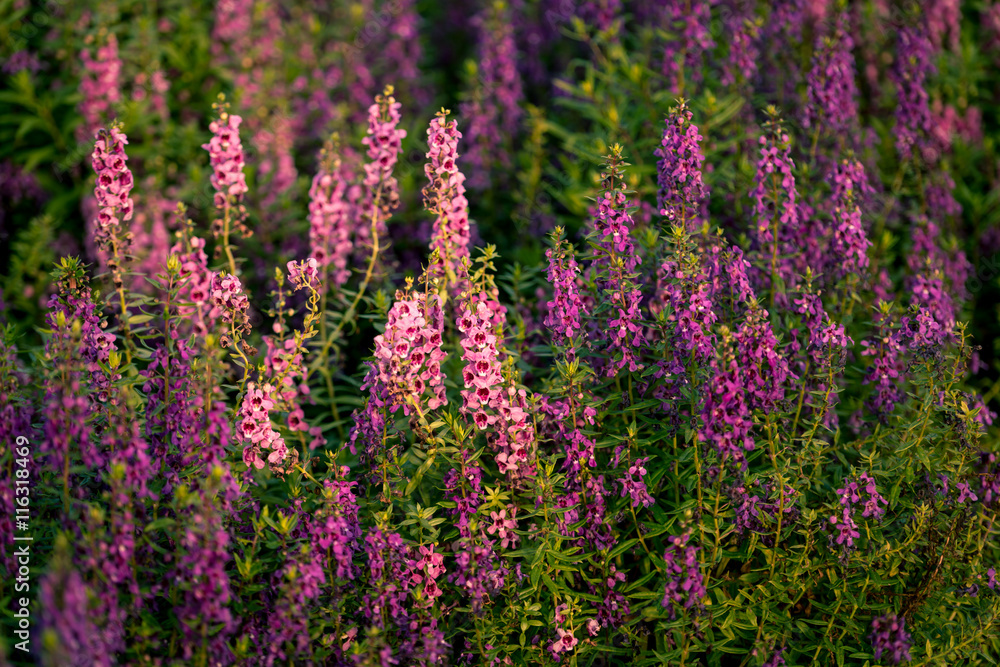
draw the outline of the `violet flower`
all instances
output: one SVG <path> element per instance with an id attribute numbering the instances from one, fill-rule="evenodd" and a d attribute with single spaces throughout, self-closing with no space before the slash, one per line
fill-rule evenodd
<path id="1" fill-rule="evenodd" d="M 899 617 L 894 613 L 889 613 L 873 619 L 870 637 L 876 660 L 881 660 L 884 654 L 888 663 L 895 665 L 910 660 L 910 635 L 905 629 L 905 619 Z"/>

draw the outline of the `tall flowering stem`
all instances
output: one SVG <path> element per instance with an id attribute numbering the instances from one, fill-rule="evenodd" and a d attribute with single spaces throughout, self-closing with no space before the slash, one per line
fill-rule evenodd
<path id="1" fill-rule="evenodd" d="M 858 122 L 858 94 L 853 53 L 854 42 L 851 36 L 848 12 L 844 11 L 840 14 L 832 34 L 818 36 L 811 69 L 807 76 L 807 103 L 804 109 L 803 126 L 814 130 L 812 152 L 814 157 L 821 129 L 825 129 L 831 136 L 838 137 L 848 135 Z"/>
<path id="2" fill-rule="evenodd" d="M 384 333 L 375 338 L 374 360 L 370 364 L 362 388 L 368 390 L 369 396 L 364 408 L 354 413 L 355 425 L 350 434 L 348 445 L 352 452 L 357 452 L 359 444 L 362 461 L 370 464 L 373 474 L 381 474 L 383 487 L 388 495 L 390 464 L 394 463 L 394 451 L 386 444 L 391 431 L 391 418 L 401 407 L 427 438 L 432 438 L 426 419 L 427 413 L 447 405 L 442 367 L 447 357 L 443 349 L 444 315 L 441 296 L 429 290 L 415 293 L 409 283 L 406 289 L 397 292 L 395 303 L 389 313 Z"/>
<path id="3" fill-rule="evenodd" d="M 431 122 L 428 131 L 428 162 L 425 166 L 425 173 L 429 182 L 423 191 L 425 208 L 436 216 L 430 248 L 437 260 L 430 270 L 432 276 L 445 279 L 453 294 L 457 294 L 467 287 L 460 282 L 462 261 L 469 259 L 470 228 L 468 211 L 469 203 L 465 196 L 464 176 L 457 164 L 459 139 L 463 138 L 455 120 L 448 121 L 448 111 L 442 109 Z"/>
<path id="4" fill-rule="evenodd" d="M 98 132 L 92 157 L 92 166 L 96 174 L 95 195 L 99 209 L 95 226 L 95 234 L 98 247 L 108 256 L 108 265 L 114 285 L 119 297 L 120 311 L 120 321 L 125 338 L 127 361 L 131 361 L 132 342 L 123 276 L 133 235 L 123 225 L 133 217 L 134 203 L 130 196 L 134 182 L 132 174 L 126 163 L 128 159 L 124 149 L 128 141 L 119 124 L 114 123 L 109 127 Z"/>
<path id="5" fill-rule="evenodd" d="M 699 547 L 689 544 L 690 535 L 681 535 L 669 537 L 669 545 L 665 553 L 666 582 L 661 605 L 669 610 L 671 618 L 676 617 L 676 605 L 687 609 L 703 607 L 703 599 L 707 593 L 698 558 Z"/>
<path id="6" fill-rule="evenodd" d="M 65 508 L 69 510 L 70 467 L 74 458 L 72 449 L 75 442 L 81 460 L 89 469 L 100 469 L 106 462 L 105 452 L 93 442 L 93 417 L 103 412 L 107 403 L 116 400 L 112 384 L 121 377 L 117 370 L 121 360 L 115 349 L 115 336 L 104 331 L 106 324 L 91 296 L 89 283 L 82 265 L 74 258 L 63 258 L 55 274 L 57 290 L 50 299 L 46 324 L 51 333 L 46 341 L 44 359 L 49 375 L 46 383 L 44 436 L 40 450 L 47 454 L 52 470 L 62 475 Z"/>
<path id="7" fill-rule="evenodd" d="M 843 160 L 837 167 L 833 175 L 834 226 L 832 247 L 834 256 L 832 262 L 840 277 L 855 275 L 860 276 L 867 272 L 869 265 L 868 250 L 871 244 L 864 229 L 859 201 L 868 194 L 865 189 L 870 189 L 865 178 L 863 166 L 858 161 Z"/>
<path id="8" fill-rule="evenodd" d="M 547 302 L 547 313 L 544 323 L 553 333 L 553 345 L 564 347 L 567 360 L 571 361 L 576 358 L 577 339 L 585 335 L 582 322 L 584 306 L 579 287 L 580 267 L 577 262 L 572 244 L 564 239 L 564 230 L 558 226 L 552 233 L 553 247 L 546 251 L 546 256 L 549 260 L 547 276 L 553 287 L 553 300 Z"/>
<path id="9" fill-rule="evenodd" d="M 753 199 L 754 236 L 758 251 L 763 258 L 770 254 L 770 283 L 771 305 L 773 311 L 778 289 L 779 277 L 779 259 L 780 239 L 794 232 L 798 225 L 798 210 L 795 178 L 793 174 L 794 164 L 790 154 L 791 139 L 783 130 L 775 108 L 770 106 L 767 110 L 770 119 L 764 125 L 765 134 L 759 138 L 760 154 L 752 195 Z"/>
<path id="10" fill-rule="evenodd" d="M 320 267 L 322 283 L 329 281 L 330 287 L 339 288 L 346 284 L 350 275 L 348 264 L 352 249 L 351 243 L 353 212 L 346 196 L 348 182 L 344 176 L 339 143 L 339 136 L 335 134 L 329 138 L 320 153 L 320 168 L 313 180 L 309 193 L 309 236 L 311 255 Z"/>
<path id="11" fill-rule="evenodd" d="M 246 238 L 252 234 L 245 224 L 246 210 L 242 203 L 243 197 L 248 191 L 244 173 L 244 155 L 239 133 L 242 117 L 229 113 L 224 94 L 220 94 L 219 101 L 212 105 L 217 115 L 210 125 L 212 139 L 201 147 L 209 152 L 212 170 L 211 183 L 215 191 L 213 199 L 218 217 L 212 223 L 213 235 L 222 238 L 222 250 L 226 256 L 230 274 L 236 276 L 238 272 L 231 246 L 230 237 L 234 230 Z"/>
<path id="12" fill-rule="evenodd" d="M 522 84 L 516 61 L 517 47 L 514 38 L 510 7 L 504 0 L 493 0 L 473 21 L 478 31 L 480 48 L 475 80 L 469 99 L 462 104 L 461 115 L 466 121 L 467 158 L 471 176 L 468 185 L 475 190 L 484 190 L 490 185 L 496 166 L 507 169 L 511 166 L 509 139 L 516 135 L 521 115 Z"/>
<path id="13" fill-rule="evenodd" d="M 249 300 L 238 277 L 221 273 L 213 274 L 211 288 L 211 297 L 213 306 L 221 315 L 221 321 L 228 326 L 228 334 L 220 335 L 220 343 L 223 348 L 232 347 L 237 357 L 241 360 L 240 364 L 244 371 L 240 386 L 241 395 L 247 383 L 251 366 L 249 358 L 256 355 L 257 350 L 248 343 L 246 339 L 251 330 L 248 313 L 249 307 Z"/>
<path id="14" fill-rule="evenodd" d="M 660 148 L 654 152 L 660 159 L 657 164 L 658 170 L 658 192 L 657 201 L 660 212 L 670 224 L 679 224 L 692 231 L 698 227 L 709 191 L 702 179 L 702 166 L 704 158 L 700 145 L 702 138 L 697 127 L 692 121 L 692 114 L 683 100 L 672 109 L 667 117 Z"/>
<path id="15" fill-rule="evenodd" d="M 758 71 L 757 61 L 759 57 L 761 29 L 761 20 L 755 16 L 756 2 L 744 0 L 740 2 L 735 2 L 732 13 L 723 20 L 729 43 L 727 58 L 723 65 L 721 83 L 725 86 L 740 85 L 749 87 Z"/>
<path id="16" fill-rule="evenodd" d="M 178 265 L 178 296 L 177 315 L 189 322 L 193 331 L 202 338 L 215 331 L 222 314 L 212 301 L 212 284 L 215 273 L 208 268 L 208 258 L 205 251 L 206 243 L 205 239 L 193 235 L 193 223 L 186 215 L 186 207 L 179 203 L 176 214 L 179 228 L 178 239 L 170 250 L 170 257 L 176 258 Z"/>
<path id="17" fill-rule="evenodd" d="M 610 314 L 607 323 L 611 358 L 605 368 L 606 376 L 612 377 L 625 367 L 634 372 L 640 369 L 639 354 L 645 343 L 640 310 L 642 295 L 636 283 L 638 259 L 630 234 L 634 223 L 629 212 L 631 204 L 627 198 L 624 177 L 624 162 L 620 145 L 615 144 L 606 159 L 605 169 L 602 175 L 603 191 L 599 198 L 596 224 L 597 240 L 602 252 L 594 263 L 598 266 L 602 290 L 609 295 Z"/>
<path id="18" fill-rule="evenodd" d="M 667 0 L 663 5 L 663 16 L 665 27 L 673 36 L 664 45 L 662 72 L 671 82 L 672 90 L 678 94 L 683 94 L 685 87 L 685 72 L 692 78 L 692 83 L 700 83 L 702 69 L 701 62 L 703 54 L 714 47 L 715 43 L 709 30 L 711 17 L 711 4 L 704 2 L 693 2 L 689 0 Z"/>
<path id="19" fill-rule="evenodd" d="M 363 140 L 371 161 L 365 165 L 364 185 L 367 193 L 361 208 L 362 219 L 370 224 L 366 234 L 372 244 L 366 273 L 351 304 L 344 312 L 337 326 L 327 335 L 317 360 L 320 371 L 325 377 L 329 395 L 333 398 L 334 390 L 328 355 L 346 325 L 352 321 L 374 275 L 382 246 L 380 240 L 388 218 L 399 203 L 398 183 L 392 174 L 400 152 L 402 139 L 406 137 L 406 131 L 396 128 L 400 121 L 400 105 L 393 96 L 394 88 L 389 84 L 369 108 L 369 120 L 368 135 Z M 332 409 L 337 419 L 335 402 L 331 400 Z M 359 226 L 357 231 L 360 238 L 363 227 Z"/>
<path id="20" fill-rule="evenodd" d="M 889 75 L 896 88 L 898 98 L 895 110 L 896 124 L 895 128 L 896 146 L 902 160 L 910 160 L 915 149 L 926 158 L 932 157 L 934 152 L 932 137 L 933 122 L 926 85 L 926 78 L 936 71 L 932 58 L 934 52 L 932 44 L 922 28 L 905 27 L 899 31 L 897 38 L 896 58 Z"/>
<path id="21" fill-rule="evenodd" d="M 909 651 L 911 638 L 905 627 L 905 619 L 899 617 L 894 613 L 889 613 L 875 618 L 872 620 L 870 637 L 875 659 L 880 660 L 884 658 L 887 664 L 896 665 L 911 659 Z"/>
<path id="22" fill-rule="evenodd" d="M 114 116 L 115 106 L 119 104 L 122 98 L 121 81 L 122 60 L 119 56 L 117 37 L 102 28 L 94 38 L 101 43 L 92 55 L 89 48 L 82 50 L 80 56 L 84 71 L 80 82 L 80 100 L 79 109 L 84 121 L 77 131 L 77 138 L 82 141 L 87 140 L 105 123 L 109 122 Z"/>

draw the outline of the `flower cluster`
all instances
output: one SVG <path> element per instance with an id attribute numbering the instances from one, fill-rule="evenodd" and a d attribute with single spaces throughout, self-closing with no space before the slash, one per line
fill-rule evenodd
<path id="1" fill-rule="evenodd" d="M 291 261 L 287 263 L 288 276 L 293 285 L 296 290 L 303 289 L 307 289 L 311 291 L 316 291 L 319 285 L 319 265 L 315 258 L 310 257 L 305 260 L 297 261 Z"/>
<path id="2" fill-rule="evenodd" d="M 273 428 L 269 413 L 275 406 L 272 394 L 276 389 L 269 384 L 259 385 L 249 383 L 238 414 L 240 421 L 237 431 L 237 438 L 244 444 L 243 459 L 247 465 L 259 469 L 267 465 L 275 469 L 280 469 L 281 465 L 289 455 L 289 451 L 282 436 Z"/>
<path id="3" fill-rule="evenodd" d="M 872 629 L 870 637 L 876 660 L 881 660 L 884 654 L 889 663 L 895 665 L 910 660 L 910 635 L 905 628 L 905 619 L 899 617 L 893 612 L 885 615 L 874 618 L 872 622 Z"/>
<path id="4" fill-rule="evenodd" d="M 422 600 L 418 602 L 418 606 L 427 607 L 433 606 L 442 593 L 437 581 L 445 572 L 444 559 L 443 554 L 435 552 L 435 545 L 419 546 L 416 554 L 417 558 L 411 558 L 409 562 L 410 580 L 414 586 L 421 587 L 420 594 Z"/>
<path id="5" fill-rule="evenodd" d="M 473 422 L 480 431 L 492 427 L 492 443 L 497 452 L 496 460 L 502 472 L 508 473 L 513 479 L 530 475 L 531 467 L 530 455 L 534 440 L 534 431 L 527 408 L 525 391 L 510 385 L 505 386 L 500 359 L 504 312 L 496 301 L 485 298 L 467 299 L 458 322 L 458 329 L 464 335 L 462 342 L 464 367 L 463 413 L 471 415 Z"/>
<path id="6" fill-rule="evenodd" d="M 206 491 L 202 491 L 190 511 L 189 520 L 181 541 L 175 567 L 170 574 L 182 596 L 173 610 L 181 622 L 185 638 L 184 659 L 193 659 L 195 647 L 206 645 L 213 662 L 226 664 L 232 660 L 232 653 L 228 643 L 229 637 L 236 628 L 236 620 L 229 606 L 232 600 L 232 592 L 229 575 L 226 570 L 231 557 L 229 550 L 230 536 L 222 524 L 223 518 Z"/>
<path id="7" fill-rule="evenodd" d="M 751 483 L 741 483 L 733 488 L 730 493 L 735 511 L 735 522 L 737 534 L 743 535 L 749 532 L 764 534 L 771 532 L 780 514 L 784 525 L 789 525 L 797 514 L 795 503 L 798 492 L 787 484 L 782 488 L 772 482 L 761 483 L 759 479 Z M 751 493 L 751 489 L 760 491 Z"/>
<path id="8" fill-rule="evenodd" d="M 866 407 L 880 419 L 885 420 L 903 398 L 903 393 L 899 381 L 900 373 L 904 370 L 903 354 L 905 350 L 902 332 L 895 328 L 891 320 L 883 316 L 872 340 L 862 341 L 862 355 L 874 357 L 873 363 L 869 366 L 864 380 L 864 384 L 873 386 L 874 392 L 866 403 Z"/>
<path id="9" fill-rule="evenodd" d="M 836 169 L 833 176 L 834 183 L 833 212 L 834 225 L 832 242 L 833 258 L 831 262 L 839 277 L 851 275 L 863 275 L 869 267 L 868 249 L 871 245 L 862 222 L 861 208 L 859 204 L 867 194 L 866 189 L 870 190 L 864 175 L 864 168 L 859 162 L 844 160 Z"/>
<path id="10" fill-rule="evenodd" d="M 231 324 L 234 330 L 248 333 L 250 329 L 248 314 L 249 306 L 249 301 L 244 291 L 241 282 L 237 276 L 229 274 L 218 273 L 213 275 L 211 287 L 211 297 L 213 306 L 219 311 L 223 322 Z"/>
<path id="11" fill-rule="evenodd" d="M 658 274 L 656 301 L 649 306 L 652 312 L 664 311 L 672 329 L 671 347 L 678 352 L 680 365 L 705 363 L 714 356 L 716 348 L 713 327 L 718 318 L 711 300 L 711 285 L 706 281 L 701 267 L 691 267 L 681 252 L 676 259 L 669 259 L 661 264 Z"/>
<path id="12" fill-rule="evenodd" d="M 753 217 L 756 222 L 755 239 L 760 250 L 766 253 L 778 242 L 780 230 L 784 228 L 795 228 L 798 223 L 798 214 L 796 184 L 793 172 L 794 164 L 790 152 L 790 137 L 774 125 L 770 132 L 759 138 L 760 156 L 754 181 L 753 200 Z"/>
<path id="13" fill-rule="evenodd" d="M 441 366 L 446 357 L 442 344 L 444 316 L 440 298 L 435 294 L 410 294 L 399 292 L 388 317 L 384 333 L 375 338 L 375 357 L 379 384 L 387 388 L 392 398 L 390 412 L 394 414 L 401 406 L 405 415 L 416 414 L 422 416 L 447 404 Z"/>
<path id="14" fill-rule="evenodd" d="M 650 457 L 641 457 L 630 463 L 623 478 L 616 480 L 622 486 L 621 497 L 630 497 L 633 508 L 652 506 L 655 502 L 649 493 L 644 478 L 647 473 L 645 466 Z M 620 450 L 616 455 L 613 467 L 617 467 L 617 461 L 620 456 Z"/>
<path id="15" fill-rule="evenodd" d="M 715 46 L 709 30 L 711 15 L 710 6 L 706 3 L 693 3 L 682 0 L 670 0 L 663 4 L 664 23 L 673 35 L 664 46 L 662 72 L 671 82 L 672 90 L 682 94 L 684 87 L 684 77 L 692 77 L 695 83 L 699 82 L 702 70 L 700 63 L 704 53 Z"/>
<path id="16" fill-rule="evenodd" d="M 402 148 L 402 141 L 407 135 L 406 130 L 399 129 L 401 105 L 393 95 L 393 86 L 387 86 L 384 91 L 368 109 L 368 121 L 367 136 L 361 140 L 366 147 L 369 160 L 364 166 L 364 174 L 362 182 L 367 194 L 360 203 L 360 216 L 367 224 L 360 224 L 356 229 L 356 247 L 370 245 L 378 248 L 383 246 L 388 233 L 386 221 L 391 211 L 395 209 L 399 201 L 398 182 L 392 174 Z"/>
<path id="17" fill-rule="evenodd" d="M 390 191 L 395 191 L 395 181 L 391 176 L 402 146 L 402 141 L 407 135 L 407 131 L 399 128 L 401 103 L 397 102 L 392 95 L 393 91 L 391 85 L 369 109 L 367 136 L 362 139 L 362 143 L 367 147 L 367 152 L 370 162 L 365 165 L 365 173 L 364 184 L 372 190 L 381 184 Z"/>
<path id="18" fill-rule="evenodd" d="M 134 181 L 131 170 L 126 166 L 127 156 L 123 147 L 128 144 L 128 139 L 117 124 L 107 129 L 102 129 L 98 132 L 92 157 L 92 165 L 96 175 L 95 195 L 99 209 L 95 226 L 96 241 L 101 251 L 106 254 L 109 267 L 114 271 L 116 284 L 121 284 L 120 269 L 131 238 L 121 230 L 122 223 L 132 219 L 134 204 L 130 196 Z"/>
<path id="19" fill-rule="evenodd" d="M 896 87 L 898 100 L 895 112 L 896 123 L 895 132 L 897 150 L 904 161 L 910 159 L 915 147 L 925 159 L 934 159 L 935 148 L 931 142 L 932 120 L 925 80 L 935 69 L 931 59 L 933 48 L 930 41 L 920 28 L 904 27 L 898 32 L 895 64 L 889 74 Z"/>
<path id="20" fill-rule="evenodd" d="M 838 513 L 830 516 L 829 521 L 832 530 L 836 530 L 836 535 L 830 535 L 831 545 L 835 543 L 846 552 L 855 546 L 854 541 L 860 537 L 854 518 L 855 507 L 863 502 L 862 517 L 877 520 L 881 519 L 889 502 L 879 494 L 875 481 L 868 473 L 861 473 L 857 481 L 848 481 L 843 488 L 836 490 L 839 497 L 840 509 Z"/>
<path id="21" fill-rule="evenodd" d="M 205 252 L 206 241 L 202 238 L 187 235 L 179 241 L 170 249 L 170 255 L 176 257 L 178 262 L 178 279 L 180 283 L 179 294 L 181 302 L 178 307 L 180 315 L 186 320 L 191 322 L 194 330 L 203 335 L 214 328 L 222 313 L 215 304 L 212 297 L 215 274 L 208 267 L 208 258 Z"/>
<path id="22" fill-rule="evenodd" d="M 738 83 L 744 85 L 752 81 L 758 71 L 759 43 L 761 28 L 759 21 L 753 15 L 753 2 L 739 2 L 734 4 L 734 11 L 723 21 L 728 39 L 729 47 L 728 56 L 723 65 L 722 80 L 723 85 L 730 86 Z"/>

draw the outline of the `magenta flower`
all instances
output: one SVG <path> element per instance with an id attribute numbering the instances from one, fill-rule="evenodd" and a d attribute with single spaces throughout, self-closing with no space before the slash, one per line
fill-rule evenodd
<path id="1" fill-rule="evenodd" d="M 896 58 L 889 75 L 896 87 L 898 97 L 895 112 L 896 124 L 895 128 L 896 146 L 901 158 L 906 161 L 912 157 L 914 148 L 928 161 L 936 160 L 939 148 L 932 139 L 932 120 L 926 83 L 927 77 L 935 72 L 936 68 L 932 61 L 933 49 L 931 42 L 920 28 L 903 27 L 897 34 Z"/>
<path id="2" fill-rule="evenodd" d="M 759 21 L 754 15 L 755 3 L 740 2 L 735 4 L 734 11 L 723 21 L 729 48 L 727 57 L 723 64 L 721 83 L 725 86 L 730 86 L 735 84 L 750 85 L 757 73 L 760 47 L 761 26 Z"/>
<path id="3" fill-rule="evenodd" d="M 237 331 L 243 330 L 248 332 L 250 327 L 248 316 L 249 302 L 239 278 L 233 274 L 214 274 L 212 278 L 211 293 L 212 304 L 221 313 L 221 317 L 224 322 L 232 324 Z"/>
<path id="4" fill-rule="evenodd" d="M 519 541 L 519 536 L 514 532 L 517 527 L 516 516 L 517 506 L 511 507 L 509 517 L 507 509 L 501 509 L 499 513 L 494 511 L 490 513 L 490 517 L 493 523 L 487 529 L 487 534 L 494 535 L 501 541 L 502 548 L 509 548 L 516 547 Z"/>
<path id="5" fill-rule="evenodd" d="M 854 518 L 856 508 L 859 504 L 862 508 L 861 517 L 880 520 L 884 515 L 888 501 L 879 494 L 874 478 L 862 472 L 856 481 L 845 481 L 844 487 L 836 491 L 839 498 L 840 511 L 829 517 L 829 525 L 837 532 L 829 537 L 831 547 L 835 544 L 840 547 L 845 558 L 855 547 L 855 540 L 860 539 L 860 532 Z"/>
<path id="6" fill-rule="evenodd" d="M 621 493 L 621 497 L 630 496 L 633 508 L 644 507 L 648 507 L 654 504 L 654 500 L 648 492 L 644 478 L 648 471 L 644 466 L 650 457 L 644 457 L 638 459 L 631 464 L 622 479 L 616 481 L 622 485 Z"/>
<path id="7" fill-rule="evenodd" d="M 401 150 L 402 141 L 407 135 L 406 131 L 398 128 L 401 104 L 391 97 L 391 87 L 382 101 L 377 101 L 369 107 L 369 124 L 366 137 L 361 140 L 366 147 L 370 162 L 365 165 L 365 174 L 364 183 L 372 189 L 380 183 L 388 183 Z"/>
<path id="8" fill-rule="evenodd" d="M 797 196 L 793 172 L 794 164 L 790 155 L 790 139 L 787 134 L 772 132 L 759 138 L 760 150 L 760 157 L 755 178 L 753 214 L 756 221 L 755 236 L 759 248 L 769 250 L 778 238 L 775 234 L 783 227 L 797 227 L 798 221 Z"/>
<path id="9" fill-rule="evenodd" d="M 179 295 L 181 303 L 177 307 L 182 318 L 191 322 L 194 330 L 203 336 L 213 329 L 222 313 L 215 303 L 212 297 L 215 274 L 208 267 L 208 258 L 205 252 L 206 242 L 202 238 L 185 235 L 183 239 L 177 242 L 170 250 L 170 254 L 178 257 L 180 268 L 178 277 L 180 284 Z"/>
<path id="10" fill-rule="evenodd" d="M 710 3 L 696 2 L 689 2 L 685 0 L 668 0 L 663 3 L 663 15 L 664 27 L 671 36 L 664 45 L 662 73 L 670 81 L 671 89 L 676 93 L 681 94 L 685 78 L 692 79 L 692 83 L 699 83 L 701 78 L 703 54 L 716 46 L 709 30 L 711 15 Z"/>
<path id="11" fill-rule="evenodd" d="M 512 383 L 505 383 L 501 371 L 500 354 L 505 310 L 499 303 L 483 294 L 467 300 L 458 321 L 458 328 L 464 335 L 461 344 L 466 365 L 463 372 L 464 385 L 462 413 L 470 416 L 479 430 L 490 428 L 489 440 L 496 453 L 496 461 L 502 473 L 507 473 L 513 479 L 531 475 L 533 468 L 530 455 L 535 443 L 535 434 L 527 404 L 526 390 L 515 388 Z"/>
<path id="12" fill-rule="evenodd" d="M 634 223 L 628 211 L 631 205 L 626 196 L 620 148 L 616 147 L 608 158 L 604 179 L 604 190 L 598 200 L 597 217 L 595 222 L 596 238 L 602 252 L 594 262 L 598 270 L 601 289 L 607 296 L 610 311 L 607 322 L 609 360 L 604 373 L 610 378 L 626 367 L 633 372 L 641 369 L 640 354 L 646 343 L 641 311 L 642 294 L 635 281 L 638 258 L 630 235 Z"/>
<path id="13" fill-rule="evenodd" d="M 867 253 L 871 243 L 867 236 L 862 221 L 860 204 L 870 193 L 861 162 L 844 160 L 837 167 L 833 176 L 834 183 L 833 210 L 834 226 L 831 247 L 833 254 L 830 262 L 838 276 L 863 275 L 867 272 L 869 261 Z"/>
<path id="14" fill-rule="evenodd" d="M 295 290 L 303 289 L 307 289 L 315 291 L 319 285 L 319 265 L 315 258 L 311 257 L 305 260 L 288 262 L 287 267 L 289 279 L 294 286 Z"/>
<path id="15" fill-rule="evenodd" d="M 360 204 L 361 217 L 367 223 L 358 225 L 356 230 L 357 240 L 356 245 L 374 244 L 377 240 L 372 237 L 371 221 L 375 223 L 375 233 L 381 247 L 388 233 L 386 224 L 389 214 L 399 203 L 398 181 L 392 175 L 402 147 L 402 141 L 407 135 L 406 131 L 398 128 L 401 104 L 393 97 L 393 86 L 387 86 L 383 94 L 376 97 L 376 102 L 369 106 L 367 136 L 361 140 L 366 147 L 369 160 L 364 166 L 364 175 L 362 182 L 367 192 Z"/>
<path id="16" fill-rule="evenodd" d="M 121 269 L 130 245 L 127 230 L 122 228 L 122 223 L 132 220 L 134 205 L 130 195 L 134 183 L 132 173 L 126 164 L 128 157 L 123 148 L 129 141 L 118 125 L 114 124 L 107 129 L 102 129 L 98 132 L 92 157 L 92 165 L 96 175 L 95 194 L 98 210 L 93 231 L 98 251 L 113 273 L 116 286 L 122 283 Z"/>

